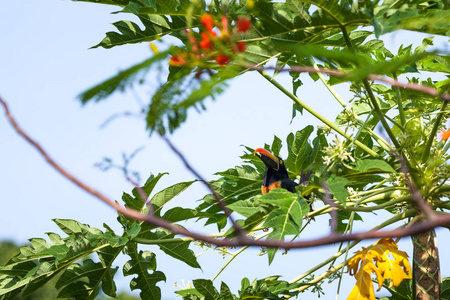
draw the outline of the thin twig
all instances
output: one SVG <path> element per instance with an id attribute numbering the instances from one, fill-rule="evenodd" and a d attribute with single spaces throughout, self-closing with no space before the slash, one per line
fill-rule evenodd
<path id="1" fill-rule="evenodd" d="M 424 85 L 412 83 L 402 83 L 397 80 L 389 79 L 388 78 L 373 74 L 370 74 L 366 77 L 370 80 L 380 81 L 395 87 L 399 87 L 407 89 L 424 93 L 435 97 L 439 97 L 445 101 L 450 101 L 450 94 L 446 93 L 440 93 L 437 89 Z M 345 73 L 341 71 L 332 69 L 319 68 L 315 68 L 310 66 L 293 66 L 289 68 L 273 67 L 268 67 L 253 65 L 246 65 L 247 69 L 260 71 L 270 70 L 274 70 L 277 72 L 284 72 L 307 73 L 321 73 L 337 77 L 344 77 L 349 75 L 349 73 Z"/>
<path id="2" fill-rule="evenodd" d="M 171 149 L 182 161 L 187 169 L 199 180 L 204 183 L 206 187 L 210 190 L 215 200 L 221 209 L 229 219 L 238 238 L 248 239 L 248 238 L 242 228 L 236 223 L 231 215 L 231 211 L 226 207 L 226 205 L 222 199 L 211 185 L 211 184 L 204 179 L 188 162 L 184 156 L 173 144 L 164 134 L 160 134 L 161 137 L 167 144 Z"/>
<path id="3" fill-rule="evenodd" d="M 326 204 L 330 205 L 331 209 L 330 216 L 331 214 L 331 218 L 330 225 L 332 234 L 337 232 L 337 209 L 336 205 L 331 199 L 330 194 L 327 183 L 326 182 L 322 182 L 321 184 L 323 189 L 324 189 L 325 193 L 323 200 Z"/>
<path id="4" fill-rule="evenodd" d="M 437 215 L 430 205 L 424 200 L 421 194 L 412 182 L 409 176 L 408 168 L 402 156 L 398 156 L 398 160 L 399 160 L 401 166 L 401 170 L 405 177 L 405 181 L 410 191 L 411 197 L 414 202 L 422 213 L 428 218 L 426 219 L 432 219 L 436 217 Z"/>

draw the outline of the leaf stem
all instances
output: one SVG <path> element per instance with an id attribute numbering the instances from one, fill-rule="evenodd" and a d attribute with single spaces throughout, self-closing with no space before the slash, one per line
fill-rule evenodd
<path id="1" fill-rule="evenodd" d="M 328 84 L 325 78 L 322 73 L 318 72 L 317 74 L 322 82 L 338 102 L 346 109 L 350 109 L 352 113 L 352 114 L 361 126 L 360 132 L 364 127 L 368 123 L 363 121 L 357 114 L 353 112 L 352 108 L 343 100 L 333 87 Z M 374 132 L 369 128 L 366 128 L 370 135 L 375 138 L 381 147 L 387 151 L 391 151 L 390 144 L 380 136 Z M 310 55 L 310 61 L 312 64 L 314 69 L 318 70 L 319 69 L 316 63 L 312 57 Z"/>
<path id="2" fill-rule="evenodd" d="M 368 81 L 368 79 L 363 79 L 362 82 L 366 90 L 369 97 L 369 99 L 373 106 L 383 127 L 397 150 L 399 151 L 401 147 L 395 136 L 391 130 L 388 124 L 380 107 L 377 102 L 370 85 Z M 350 50 L 356 53 L 356 51 L 350 39 L 347 31 L 345 26 L 341 26 L 341 30 L 342 32 L 347 45 Z"/>
<path id="3" fill-rule="evenodd" d="M 291 93 L 284 87 L 278 82 L 270 76 L 270 75 L 263 71 L 258 72 L 267 80 L 275 86 L 281 91 L 295 102 L 300 105 L 314 116 L 331 128 L 344 137 L 349 140 L 353 142 L 358 146 L 369 154 L 374 157 L 378 157 L 377 153 L 359 141 L 354 139 L 349 135 L 330 121 L 321 115 L 293 94 Z"/>
<path id="4" fill-rule="evenodd" d="M 239 250 L 235 252 L 232 256 L 219 271 L 211 280 L 212 281 L 214 281 L 223 271 L 237 256 L 248 248 L 250 247 L 248 246 L 244 246 Z M 255 240 L 258 240 L 270 234 L 270 232 L 267 232 L 255 238 Z"/>
<path id="5" fill-rule="evenodd" d="M 375 110 L 382 125 L 392 142 L 397 150 L 400 150 L 401 147 L 395 136 L 391 130 L 381 109 L 374 95 L 369 83 L 367 79 L 363 79 L 362 81 L 364 86 L 366 90 L 370 101 Z"/>
<path id="6" fill-rule="evenodd" d="M 400 91 L 399 87 L 394 87 L 396 95 L 397 100 L 397 104 L 399 113 L 400 121 L 403 128 L 405 128 L 406 120 L 404 112 L 402 100 Z M 397 75 L 395 71 L 393 74 L 393 76 L 394 80 L 398 81 Z"/>

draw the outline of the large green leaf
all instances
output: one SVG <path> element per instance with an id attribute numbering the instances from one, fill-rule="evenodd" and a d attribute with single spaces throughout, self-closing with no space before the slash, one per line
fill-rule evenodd
<path id="1" fill-rule="evenodd" d="M 103 100 L 115 92 L 124 92 L 125 89 L 145 78 L 149 70 L 155 63 L 167 58 L 170 53 L 174 50 L 169 48 L 169 50 L 156 54 L 150 58 L 119 72 L 118 74 L 95 86 L 85 91 L 79 95 L 79 100 L 84 104 L 90 101 L 97 101 Z"/>
<path id="2" fill-rule="evenodd" d="M 103 290 L 110 296 L 115 297 L 115 284 L 112 289 L 111 286 L 112 279 L 118 268 L 112 269 L 109 266 L 105 266 L 100 262 L 95 263 L 90 259 L 86 259 L 80 264 L 77 263 L 70 265 L 60 278 L 56 284 L 56 288 L 60 289 L 58 296 L 59 298 L 84 299 L 94 299 L 99 294 L 101 285 L 104 280 L 109 282 L 105 285 L 111 288 Z"/>
<path id="3" fill-rule="evenodd" d="M 298 199 L 298 195 L 283 189 L 274 189 L 268 193 L 257 198 L 259 201 L 280 207 L 271 211 L 264 222 L 264 226 L 272 228 L 274 229 L 268 236 L 269 239 L 284 240 L 285 235 L 297 235 L 299 232 L 302 225 L 302 220 L 304 216 L 309 211 L 309 207 L 306 203 L 306 200 L 302 199 L 306 205 L 301 205 Z M 268 251 L 269 264 L 273 261 L 275 254 L 278 249 L 269 248 Z"/>
<path id="4" fill-rule="evenodd" d="M 244 165 L 245 166 L 233 168 L 223 172 L 219 172 L 216 174 L 223 176 L 220 179 L 210 182 L 216 193 L 219 195 L 226 205 L 229 205 L 240 200 L 246 200 L 260 193 L 261 189 L 261 185 L 264 169 L 260 170 L 255 169 L 253 166 Z M 208 218 L 207 224 L 217 224 L 218 228 L 221 229 L 226 225 L 226 216 L 225 216 L 212 195 L 208 195 L 203 198 L 204 202 L 197 207 L 197 211 L 202 212 L 201 218 Z"/>
<path id="5" fill-rule="evenodd" d="M 128 244 L 126 252 L 131 259 L 123 265 L 123 276 L 138 275 L 132 279 L 130 285 L 131 290 L 140 289 L 140 293 L 141 299 L 161 299 L 161 291 L 157 284 L 160 280 L 165 282 L 166 278 L 163 272 L 156 271 L 156 259 L 155 254 L 149 251 L 138 251 L 135 244 Z"/>
<path id="6" fill-rule="evenodd" d="M 402 29 L 416 31 L 426 33 L 450 36 L 450 22 L 447 21 L 450 19 L 450 9 L 444 7 L 443 1 L 436 1 L 432 2 L 426 1 L 399 1 L 389 0 L 387 1 L 383 1 L 382 5 L 375 8 L 373 12 L 373 16 L 371 21 L 375 29 L 375 33 L 377 36 L 397 30 Z"/>
<path id="7" fill-rule="evenodd" d="M 175 235 L 164 229 L 159 229 L 154 232 L 150 231 L 143 231 L 137 236 L 140 238 L 151 240 L 160 247 L 160 249 L 168 255 L 181 261 L 194 268 L 201 268 L 196 259 L 194 252 L 188 248 L 191 243 L 190 241 L 182 242 L 170 242 L 174 237 Z M 158 241 L 162 241 L 159 244 Z"/>
<path id="8" fill-rule="evenodd" d="M 9 260 L 4 266 L 0 267 L 0 299 L 6 299 L 20 292 L 25 296 L 35 291 L 61 272 L 64 271 L 57 284 L 57 288 L 62 288 L 58 296 L 62 298 L 85 299 L 92 299 L 98 294 L 100 285 L 106 295 L 114 296 L 116 290 L 113 277 L 117 269 L 112 267 L 112 263 L 123 248 L 124 244 L 113 247 L 106 241 L 121 239 L 109 229 L 105 234 L 100 230 L 73 220 L 63 219 L 54 219 L 55 223 L 69 236 L 63 239 L 57 233 L 48 233 L 50 240 L 53 244 L 49 243 L 44 239 L 38 238 L 30 239 L 31 244 L 21 248 L 19 254 Z M 100 260 L 97 264 L 88 259 L 80 264 L 74 262 L 93 253 L 98 253 Z"/>
<path id="9" fill-rule="evenodd" d="M 144 27 L 142 30 L 136 23 L 129 21 L 118 21 L 113 24 L 119 32 L 110 32 L 106 33 L 106 37 L 95 47 L 100 47 L 109 48 L 120 45 L 144 42 L 149 42 L 168 34 L 173 34 L 187 28 L 187 20 L 189 7 L 191 6 L 191 1 L 187 0 L 145 0 L 139 1 L 131 0 L 122 12 L 132 13 L 138 16 Z M 193 15 L 198 17 L 202 9 L 197 6 L 192 7 L 196 9 Z"/>
<path id="10" fill-rule="evenodd" d="M 168 81 L 161 85 L 153 95 L 149 104 L 146 118 L 147 128 L 152 132 L 156 131 L 160 133 L 172 132 L 185 122 L 188 114 L 189 110 L 194 108 L 198 111 L 207 110 L 204 102 L 208 97 L 213 100 L 224 91 L 227 86 L 227 81 L 240 74 L 242 68 L 231 65 L 229 65 L 221 68 L 216 72 L 207 72 L 209 77 L 203 80 L 199 80 L 198 76 L 202 72 L 192 73 L 190 68 L 170 68 L 171 72 Z"/>
<path id="11" fill-rule="evenodd" d="M 133 196 L 126 193 L 123 194 L 122 199 L 127 207 L 140 211 L 144 209 L 146 201 L 151 194 L 158 181 L 167 173 L 159 173 L 157 176 L 151 175 L 147 180 L 145 184 L 141 188 L 139 191 L 135 186 L 132 191 Z M 142 199 L 143 195 L 140 194 L 144 193 L 147 199 Z"/>
<path id="12" fill-rule="evenodd" d="M 313 126 L 309 125 L 300 131 L 298 131 L 294 134 L 290 133 L 287 139 L 288 151 L 289 152 L 288 157 L 285 162 L 286 166 L 290 172 L 294 173 L 296 176 L 300 176 L 303 169 L 303 164 L 306 159 L 310 154 L 312 152 L 312 148 L 308 141 L 309 136 L 310 136 L 314 129 Z"/>
<path id="13" fill-rule="evenodd" d="M 154 213 L 158 215 L 159 215 L 161 208 L 168 202 L 188 188 L 191 185 L 196 181 L 189 181 L 187 182 L 181 182 L 173 185 L 162 190 L 157 193 L 151 198 L 150 203 L 154 205 Z"/>
<path id="14" fill-rule="evenodd" d="M 204 300 L 215 300 L 219 299 L 219 293 L 213 285 L 212 281 L 210 280 L 200 279 L 193 280 L 193 282 L 194 286 L 198 292 L 204 296 Z"/>
<path id="15" fill-rule="evenodd" d="M 350 184 L 350 181 L 342 177 L 335 176 L 331 176 L 331 177 L 327 179 L 327 181 L 329 192 L 331 192 L 340 203 L 345 206 L 349 193 L 346 187 L 346 186 Z"/>

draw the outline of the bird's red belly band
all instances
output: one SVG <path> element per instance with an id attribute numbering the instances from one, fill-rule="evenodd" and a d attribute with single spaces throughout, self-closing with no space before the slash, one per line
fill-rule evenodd
<path id="1" fill-rule="evenodd" d="M 271 190 L 276 188 L 280 188 L 281 186 L 281 181 L 279 181 L 272 183 L 270 186 L 266 187 L 267 186 L 262 186 L 262 194 L 266 194 Z"/>

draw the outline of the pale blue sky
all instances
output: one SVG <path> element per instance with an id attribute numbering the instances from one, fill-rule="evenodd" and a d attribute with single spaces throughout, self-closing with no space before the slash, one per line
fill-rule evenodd
<path id="1" fill-rule="evenodd" d="M 159 183 L 156 190 L 193 178 L 178 159 L 156 135 L 148 138 L 144 122 L 137 119 L 118 119 L 102 130 L 99 126 L 112 115 L 125 110 L 139 110 L 131 93 L 114 95 L 107 101 L 82 107 L 76 98 L 79 93 L 119 71 L 152 55 L 148 43 L 104 49 L 87 49 L 99 42 L 106 32 L 114 29 L 111 23 L 117 20 L 132 18 L 127 14 L 110 15 L 117 7 L 56 0 L 39 1 L 7 1 L 0 12 L 0 96 L 9 103 L 11 112 L 25 131 L 33 137 L 67 170 L 112 198 L 119 199 L 123 191 L 129 191 L 132 187 L 118 171 L 102 172 L 92 166 L 104 156 L 115 158 L 120 163 L 121 152 L 130 153 L 140 146 L 145 146 L 130 166 L 145 178 L 149 173 L 170 172 Z M 195 111 L 190 112 L 188 120 L 171 138 L 204 177 L 214 179 L 213 173 L 241 164 L 239 157 L 243 152 L 243 144 L 255 148 L 271 142 L 275 133 L 284 141 L 289 132 L 298 130 L 309 124 L 320 124 L 307 113 L 290 123 L 292 102 L 256 74 L 247 74 L 231 82 L 230 88 L 214 103 L 207 101 L 208 111 L 198 115 Z M 61 233 L 51 218 L 69 218 L 99 228 L 106 223 L 121 233 L 113 210 L 81 190 L 55 172 L 30 146 L 11 129 L 2 113 L 0 119 L 0 182 L 2 213 L 0 220 L 0 239 L 11 239 L 22 244 L 30 237 L 44 237 L 45 231 Z M 217 288 L 223 279 L 236 293 L 243 275 L 251 279 L 280 274 L 288 282 L 333 253 L 333 247 L 322 247 L 317 249 L 292 251 L 287 255 L 278 254 L 271 268 L 267 268 L 267 257 L 256 256 L 257 249 L 237 258 L 218 279 Z M 173 299 L 173 281 L 212 278 L 226 260 L 211 250 L 199 257 L 203 272 L 191 268 L 165 255 L 154 247 L 148 249 L 158 254 L 158 269 L 166 273 L 168 283 L 161 285 L 165 299 Z M 322 85 L 307 80 L 298 92 L 298 96 L 332 120 L 339 107 Z M 208 191 L 197 183 L 171 205 L 191 206 Z M 400 33 L 387 38 L 387 42 L 398 46 L 401 41 L 420 43 L 412 34 Z M 323 235 L 329 232 L 325 218 L 316 222 L 314 236 L 311 232 L 307 237 Z M 442 241 L 440 250 L 442 254 L 449 253 L 448 230 L 439 230 L 438 234 Z M 355 280 L 346 275 L 340 297 L 345 300 Z M 450 257 L 442 255 L 442 277 L 449 276 Z M 141 87 L 137 92 L 145 101 L 148 91 Z M 325 289 L 334 295 L 337 281 Z M 280 75 L 279 80 L 289 86 L 289 77 Z M 126 288 L 129 278 L 120 280 L 119 287 Z M 362 229 L 371 227 L 370 220 L 359 224 Z M 147 81 L 159 81 L 152 72 Z M 408 248 L 410 243 L 405 238 L 402 247 Z M 346 100 L 345 86 L 339 88 Z M 191 247 L 198 255 L 201 249 Z M 272 124 L 266 123 L 267 118 L 273 120 Z"/>

